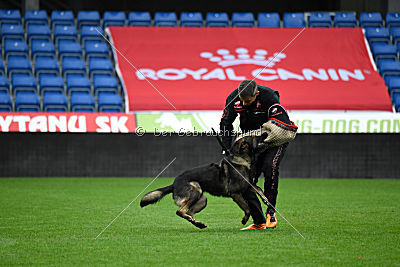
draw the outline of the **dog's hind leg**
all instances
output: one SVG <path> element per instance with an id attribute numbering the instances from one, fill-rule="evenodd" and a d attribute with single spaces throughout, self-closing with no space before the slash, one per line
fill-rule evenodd
<path id="1" fill-rule="evenodd" d="M 192 205 L 187 213 L 188 215 L 193 216 L 197 213 L 204 209 L 206 207 L 207 203 L 207 199 L 205 195 L 203 194 L 197 202 Z"/>
<path id="2" fill-rule="evenodd" d="M 231 196 L 235 203 L 243 210 L 245 214 L 243 218 L 242 219 L 241 223 L 244 225 L 246 224 L 249 219 L 250 215 L 250 209 L 246 201 L 241 194 L 232 194 Z"/>
<path id="3" fill-rule="evenodd" d="M 201 229 L 207 227 L 205 224 L 198 221 L 193 218 L 193 214 L 203 209 L 206 205 L 206 199 L 198 182 L 191 181 L 193 182 L 189 182 L 190 188 L 187 192 L 186 197 L 180 201 L 176 202 L 180 207 L 177 211 L 176 214 L 181 217 L 187 220 L 197 227 Z"/>
<path id="4" fill-rule="evenodd" d="M 177 215 L 187 220 L 194 225 L 199 228 L 202 229 L 207 227 L 205 224 L 200 222 L 196 220 L 190 215 L 189 215 L 187 211 L 190 207 L 191 199 L 188 198 L 182 201 L 182 205 L 180 207 L 176 212 Z"/>

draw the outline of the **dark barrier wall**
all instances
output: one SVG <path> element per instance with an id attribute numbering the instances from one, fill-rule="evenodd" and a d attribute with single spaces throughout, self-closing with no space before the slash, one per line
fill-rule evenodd
<path id="1" fill-rule="evenodd" d="M 59 176 L 68 177 L 72 176 L 111 177 L 154 177 L 169 163 L 176 157 L 175 161 L 171 165 L 161 176 L 166 177 L 175 176 L 185 169 L 221 160 L 220 149 L 214 137 L 203 136 L 191 137 L 182 137 L 175 135 L 163 137 L 151 135 L 139 136 L 132 134 L 76 134 L 10 133 L 0 134 L 0 177 L 52 177 Z M 281 177 L 350 178 L 400 178 L 400 135 L 392 134 L 300 134 L 289 146 L 285 157 L 281 165 Z"/>

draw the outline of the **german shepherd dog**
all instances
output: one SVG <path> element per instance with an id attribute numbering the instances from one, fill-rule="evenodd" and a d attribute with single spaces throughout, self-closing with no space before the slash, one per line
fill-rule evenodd
<path id="1" fill-rule="evenodd" d="M 198 167 L 184 172 L 175 178 L 173 184 L 150 192 L 144 195 L 140 203 L 141 207 L 158 202 L 166 195 L 172 193 L 174 201 L 179 208 L 176 212 L 177 215 L 187 220 L 198 228 L 204 228 L 208 226 L 192 217 L 206 207 L 207 199 L 203 192 L 207 192 L 212 195 L 217 196 L 230 197 L 244 212 L 244 216 L 242 220 L 242 225 L 246 224 L 250 216 L 250 209 L 242 194 L 252 190 L 259 194 L 267 205 L 268 201 L 261 189 L 257 185 L 253 178 L 257 156 L 267 149 L 267 144 L 262 142 L 266 136 L 244 136 L 236 141 L 230 150 L 229 156 L 223 159 L 217 164 L 213 163 L 209 165 Z"/>

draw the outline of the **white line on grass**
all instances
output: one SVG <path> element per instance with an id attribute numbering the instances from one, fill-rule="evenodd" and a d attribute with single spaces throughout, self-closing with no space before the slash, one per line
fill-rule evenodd
<path id="1" fill-rule="evenodd" d="M 147 79 L 145 75 L 129 60 L 108 40 L 97 28 L 95 28 L 98 33 L 109 43 L 111 47 L 115 49 L 132 67 L 143 76 L 146 81 L 164 98 L 176 111 L 177 108 L 164 96 L 165 95 L 161 93 L 159 89 L 157 89 L 155 85 Z"/>
<path id="2" fill-rule="evenodd" d="M 176 160 L 176 157 L 165 167 L 164 168 L 149 184 L 133 199 L 118 215 L 102 230 L 94 239 L 97 240 L 97 239 L 112 223 L 127 209 L 128 209 L 131 204 L 147 189 L 162 173 Z"/>
<path id="3" fill-rule="evenodd" d="M 284 217 L 273 205 L 269 202 L 267 198 L 263 198 L 268 204 L 269 205 L 286 221 L 304 240 L 305 238 L 305 237 Z M 257 191 L 253 184 L 252 184 L 236 169 L 225 157 L 224 159 L 241 177 L 256 191 Z"/>

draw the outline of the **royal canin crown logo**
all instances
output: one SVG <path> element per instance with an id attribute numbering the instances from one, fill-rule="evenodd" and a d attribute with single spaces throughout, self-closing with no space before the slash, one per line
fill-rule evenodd
<path id="1" fill-rule="evenodd" d="M 282 61 L 282 59 L 286 58 L 286 54 L 282 53 L 274 53 L 267 58 L 268 52 L 263 49 L 256 49 L 253 54 L 249 54 L 248 49 L 244 48 L 236 48 L 234 53 L 232 54 L 230 50 L 222 48 L 216 51 L 216 55 L 210 52 L 206 51 L 200 53 L 200 56 L 207 59 L 211 62 L 217 62 L 219 66 L 226 67 L 238 65 L 249 64 L 270 67 L 274 66 L 278 62 Z"/>

